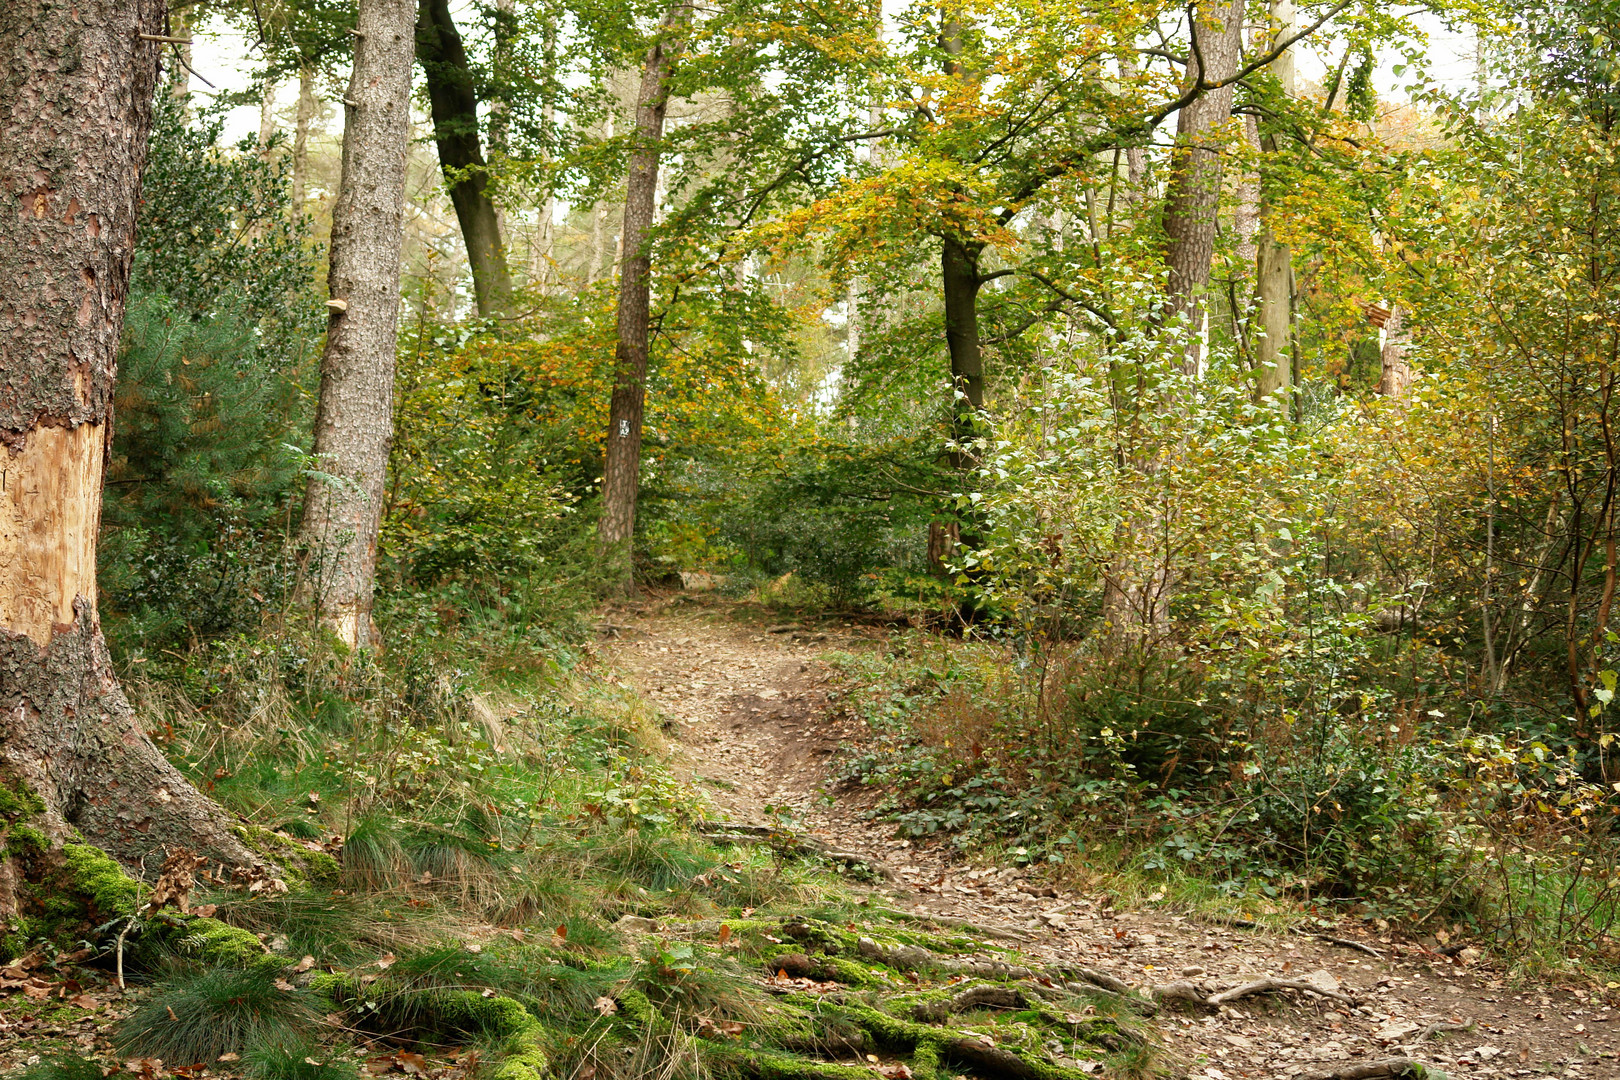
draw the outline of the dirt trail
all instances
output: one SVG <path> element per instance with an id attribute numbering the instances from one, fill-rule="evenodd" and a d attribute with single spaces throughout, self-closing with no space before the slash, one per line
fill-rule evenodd
<path id="1" fill-rule="evenodd" d="M 1356 1004 L 1296 993 L 1245 997 L 1219 1009 L 1167 1009 L 1157 1019 L 1180 1075 L 1200 1080 L 1291 1077 L 1403 1053 L 1457 1077 L 1558 1076 L 1620 1079 L 1620 1013 L 1582 991 L 1514 987 L 1467 950 L 1451 958 L 1410 943 L 1365 939 L 1380 958 L 1313 938 L 1223 926 L 1159 909 L 1115 910 L 1108 895 L 1056 892 L 1019 869 L 971 865 L 943 846 L 895 839 L 890 829 L 863 820 L 870 794 L 840 790 L 827 783 L 827 765 L 841 743 L 859 743 L 865 732 L 827 707 L 835 675 L 820 657 L 828 651 L 882 647 L 880 633 L 852 625 L 791 629 L 740 621 L 737 610 L 680 596 L 617 613 L 604 653 L 667 718 L 691 776 L 737 821 L 764 825 L 767 807 L 787 807 L 804 830 L 839 849 L 857 852 L 892 869 L 891 902 L 919 913 L 955 917 L 1022 935 L 1018 948 L 1033 958 L 1099 968 L 1132 985 L 1160 985 L 1187 978 L 1208 991 L 1266 976 L 1317 981 L 1324 971 Z M 1468 1024 L 1468 1030 L 1436 1032 L 1419 1046 L 1413 1041 L 1433 1025 Z"/>

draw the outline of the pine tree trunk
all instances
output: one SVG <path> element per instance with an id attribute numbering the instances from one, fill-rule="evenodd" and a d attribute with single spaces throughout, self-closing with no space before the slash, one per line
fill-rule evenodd
<path id="1" fill-rule="evenodd" d="M 1293 381 L 1292 362 L 1293 287 L 1292 254 L 1288 245 L 1278 240 L 1273 228 L 1273 208 L 1263 203 L 1261 209 L 1261 231 L 1257 241 L 1256 297 L 1260 332 L 1255 351 L 1258 376 L 1255 393 L 1256 402 L 1262 402 L 1288 390 Z M 1278 37 L 1292 36 L 1296 29 L 1294 8 L 1291 0 L 1273 0 L 1270 11 L 1271 32 Z M 1285 94 L 1292 96 L 1296 90 L 1293 50 L 1288 48 L 1272 62 L 1271 69 Z M 1264 151 L 1275 153 L 1277 148 L 1274 139 L 1268 139 Z M 1286 395 L 1280 401 L 1286 405 Z"/>
<path id="2" fill-rule="evenodd" d="M 484 317 L 505 312 L 510 309 L 511 283 L 496 207 L 489 193 L 489 175 L 479 136 L 478 103 L 473 74 L 447 0 L 420 0 L 415 52 L 424 69 L 440 162 L 468 255 L 478 313 Z"/>
<path id="3" fill-rule="evenodd" d="M 162 0 L 80 0 L 73 6 L 38 0 L 12 0 L 0 21 L 0 352 L 0 610 L 0 784 L 33 792 L 43 804 L 40 823 L 60 842 L 73 827 L 131 869 L 168 846 L 184 846 L 234 864 L 253 862 L 222 810 L 191 787 L 145 737 L 113 671 L 97 614 L 96 546 L 104 465 L 112 430 L 113 387 L 135 231 L 136 208 L 158 75 L 160 45 L 137 38 L 163 30 Z"/>
<path id="4" fill-rule="evenodd" d="M 306 554 L 303 588 L 323 619 L 351 648 L 367 648 L 376 643 L 371 617 L 377 545 L 392 424 L 392 400 L 400 289 L 400 266 L 416 0 L 361 0 L 353 70 L 347 95 L 340 189 L 334 206 L 328 282 L 331 299 L 314 439 L 319 470 L 335 478 L 312 477 L 307 488 L 300 535 Z"/>
<path id="5" fill-rule="evenodd" d="M 1210 279 L 1224 166 L 1221 149 L 1212 135 L 1230 120 L 1235 82 L 1206 90 L 1179 111 L 1177 145 L 1172 154 L 1164 218 L 1167 241 L 1165 260 L 1169 273 L 1168 320 L 1185 319 L 1190 334 L 1183 368 L 1195 375 L 1203 363 L 1202 339 L 1207 317 L 1203 293 Z M 1218 84 L 1235 76 L 1241 58 L 1243 7 L 1242 0 L 1227 4 L 1217 1 L 1212 19 L 1199 11 L 1193 25 L 1197 47 L 1189 53 L 1187 86 Z"/>
<path id="6" fill-rule="evenodd" d="M 614 385 L 612 393 L 605 454 L 602 514 L 598 538 L 604 557 L 622 564 L 617 588 L 624 593 L 634 589 L 629 556 L 638 496 L 641 440 L 649 344 L 651 255 L 649 237 L 655 214 L 661 147 L 670 73 L 681 43 L 669 35 L 648 50 L 636 107 L 636 144 L 631 155 L 623 220 Z M 673 8 L 661 24 L 666 34 L 684 23 L 690 9 L 683 5 Z"/>
<path id="7" fill-rule="evenodd" d="M 312 70 L 305 64 L 299 71 L 299 94 L 297 103 L 292 153 L 291 204 L 295 212 L 302 212 L 307 196 L 308 168 L 308 136 L 316 110 Z"/>

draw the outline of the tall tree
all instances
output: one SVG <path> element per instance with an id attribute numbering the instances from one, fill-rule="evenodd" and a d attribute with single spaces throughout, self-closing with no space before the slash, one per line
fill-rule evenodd
<path id="1" fill-rule="evenodd" d="M 628 592 L 633 586 L 629 556 L 638 492 L 649 343 L 652 255 L 649 241 L 654 219 L 665 116 L 668 104 L 670 72 L 681 49 L 681 34 L 691 10 L 684 0 L 668 11 L 646 56 L 636 102 L 634 144 L 631 151 L 623 219 L 614 378 L 606 441 L 599 541 L 603 554 L 623 564 L 618 588 Z"/>
<path id="2" fill-rule="evenodd" d="M 377 546 L 392 425 L 392 402 L 398 322 L 404 199 L 416 0 L 360 0 L 352 75 L 344 104 L 346 111 L 340 190 L 334 207 L 328 278 L 330 315 L 323 357 L 314 444 L 319 470 L 308 483 L 300 534 L 307 558 L 304 587 L 323 619 L 350 648 L 366 648 L 376 643 L 371 617 Z"/>
<path id="3" fill-rule="evenodd" d="M 1201 5 L 1191 13 L 1185 91 L 1194 95 L 1178 110 L 1177 144 L 1171 155 L 1164 213 L 1165 262 L 1169 272 L 1167 316 L 1185 318 L 1190 331 L 1184 368 L 1191 374 L 1202 364 L 1208 314 L 1202 294 L 1210 279 L 1224 169 L 1220 131 L 1231 119 L 1236 79 L 1242 55 L 1243 0 L 1215 0 L 1208 9 Z"/>
<path id="4" fill-rule="evenodd" d="M 117 682 L 97 614 L 96 548 L 104 465 L 112 432 L 113 389 L 135 233 L 136 208 L 158 76 L 164 6 L 161 0 L 84 0 L 70 6 L 41 0 L 9 0 L 0 13 L 0 322 L 0 609 L 0 776 L 9 790 L 28 789 L 40 800 L 42 824 L 58 842 L 75 830 L 131 867 L 168 846 L 191 848 L 234 863 L 252 861 L 220 810 L 188 784 L 146 738 Z"/>
<path id="5" fill-rule="evenodd" d="M 1290 245 L 1278 238 L 1275 228 L 1275 206 L 1262 200 L 1261 228 L 1256 241 L 1256 295 L 1259 330 L 1254 350 L 1257 375 L 1255 399 L 1264 402 L 1280 391 L 1286 391 L 1293 381 L 1292 341 L 1294 280 Z M 1296 32 L 1293 0 L 1272 0 L 1270 7 L 1271 32 L 1276 38 L 1287 39 Z M 1292 49 L 1286 49 L 1272 61 L 1270 69 L 1277 81 L 1279 93 L 1291 98 L 1295 92 L 1295 69 Z M 1274 154 L 1278 149 L 1275 133 L 1263 139 L 1262 150 Z"/>
<path id="6" fill-rule="evenodd" d="M 424 69 L 439 159 L 468 254 L 478 314 L 488 316 L 509 310 L 512 287 L 498 213 L 489 191 L 489 171 L 480 140 L 478 113 L 479 100 L 473 71 L 447 0 L 420 0 L 415 52 Z"/>
<path id="7" fill-rule="evenodd" d="M 300 64 L 298 71 L 298 97 L 296 105 L 294 132 L 292 143 L 292 164 L 290 184 L 292 206 L 298 211 L 302 211 L 306 200 L 308 177 L 308 136 L 318 107 L 314 91 L 314 73 L 308 64 Z"/>

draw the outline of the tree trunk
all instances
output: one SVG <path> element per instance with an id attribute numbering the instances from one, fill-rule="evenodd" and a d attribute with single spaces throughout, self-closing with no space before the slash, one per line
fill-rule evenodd
<path id="1" fill-rule="evenodd" d="M 943 241 L 942 268 L 945 331 L 950 359 L 953 400 L 953 420 L 952 437 L 958 447 L 951 452 L 952 466 L 959 469 L 970 467 L 974 458 L 964 447 L 974 436 L 978 416 L 984 405 L 984 382 L 982 353 L 977 318 L 977 297 L 982 284 L 978 271 L 978 259 L 983 246 L 948 237 Z"/>
<path id="2" fill-rule="evenodd" d="M 104 465 L 110 440 L 116 363 L 161 46 L 137 38 L 163 30 L 162 0 L 79 0 L 76 5 L 14 0 L 0 20 L 0 328 L 0 607 L 0 784 L 40 798 L 40 824 L 59 842 L 74 828 L 133 870 L 168 846 L 183 846 L 234 864 L 254 861 L 222 811 L 188 784 L 145 736 L 116 679 L 97 616 L 96 546 Z"/>
<path id="3" fill-rule="evenodd" d="M 276 94 L 276 86 L 268 80 L 261 82 L 260 91 L 261 96 L 258 141 L 257 143 L 261 157 L 268 159 L 269 146 L 275 135 L 275 123 L 274 110 Z"/>
<path id="4" fill-rule="evenodd" d="M 598 538 L 604 557 L 621 563 L 618 589 L 623 592 L 634 590 L 629 556 L 638 495 L 641 440 L 649 343 L 651 254 L 648 240 L 655 213 L 662 138 L 671 68 L 681 43 L 671 32 L 684 25 L 689 8 L 682 5 L 671 10 L 660 25 L 664 35 L 648 52 L 636 106 L 636 143 L 631 154 L 623 221 L 614 385 L 611 398 L 604 467 L 603 506 Z"/>
<path id="5" fill-rule="evenodd" d="M 392 426 L 392 400 L 400 289 L 400 266 L 416 0 L 361 0 L 352 76 L 347 95 L 340 189 L 334 207 L 328 279 L 330 316 L 322 365 L 314 448 L 320 471 L 335 479 L 312 477 L 307 488 L 300 535 L 307 557 L 303 587 L 323 619 L 350 648 L 366 648 L 376 643 L 371 617 L 377 542 Z"/>
<path id="6" fill-rule="evenodd" d="M 1405 314 L 1399 303 L 1391 305 L 1390 313 L 1381 330 L 1381 371 L 1379 389 L 1381 395 L 1397 400 L 1405 397 L 1412 380 L 1412 372 L 1405 356 L 1409 335 L 1405 327 Z"/>
<path id="7" fill-rule="evenodd" d="M 316 108 L 313 84 L 313 72 L 304 64 L 299 71 L 299 94 L 297 104 L 292 152 L 291 205 L 296 212 L 302 212 L 306 199 L 308 175 L 308 136 Z"/>
<path id="8" fill-rule="evenodd" d="M 1277 239 L 1273 227 L 1274 209 L 1263 202 L 1261 209 L 1261 230 L 1257 243 L 1256 293 L 1260 331 L 1255 350 L 1258 377 L 1254 400 L 1264 402 L 1281 393 L 1280 403 L 1287 405 L 1286 393 L 1293 382 L 1292 366 L 1293 278 L 1290 247 Z M 1294 8 L 1291 0 L 1273 0 L 1270 14 L 1272 34 L 1279 36 L 1292 35 L 1296 29 Z M 1278 80 L 1285 95 L 1292 96 L 1295 92 L 1294 52 L 1288 48 L 1271 63 L 1271 70 Z M 1269 137 L 1262 149 L 1272 154 L 1277 150 L 1275 140 Z"/>
<path id="9" fill-rule="evenodd" d="M 477 94 L 467 55 L 449 8 L 449 0 L 420 0 L 415 50 L 425 74 L 438 154 L 468 255 L 478 312 L 482 317 L 502 313 L 510 309 L 511 283 L 496 208 L 488 192 L 489 176 L 479 137 Z"/>
<path id="10" fill-rule="evenodd" d="M 1230 120 L 1235 82 L 1204 91 L 1179 111 L 1176 149 L 1172 152 L 1163 226 L 1167 239 L 1165 259 L 1169 272 L 1168 321 L 1185 320 L 1189 335 L 1184 371 L 1195 375 L 1203 364 L 1202 341 L 1208 318 L 1202 294 L 1209 283 L 1224 165 L 1215 132 Z M 1241 58 L 1243 1 L 1216 2 L 1212 18 L 1200 10 L 1191 25 L 1196 47 L 1189 52 L 1187 86 L 1218 84 L 1235 76 Z"/>

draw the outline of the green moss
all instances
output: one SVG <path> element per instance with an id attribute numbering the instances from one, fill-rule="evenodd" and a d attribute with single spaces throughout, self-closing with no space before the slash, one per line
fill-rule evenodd
<path id="1" fill-rule="evenodd" d="M 542 1080 L 550 1064 L 549 1059 L 537 1043 L 532 1043 L 526 1047 L 511 1049 L 488 1074 L 492 1080 Z"/>
<path id="2" fill-rule="evenodd" d="M 174 947 L 182 954 L 210 965 L 232 967 L 250 967 L 267 959 L 266 948 L 253 933 L 212 918 L 195 917 L 189 919 L 172 939 Z"/>
<path id="3" fill-rule="evenodd" d="M 327 852 L 310 850 L 297 841 L 260 826 L 242 825 L 232 831 L 253 850 L 278 864 L 288 884 L 296 887 L 312 884 L 336 884 L 341 874 L 341 867 L 338 861 Z"/>
<path id="4" fill-rule="evenodd" d="M 88 903 L 90 919 L 103 921 L 134 914 L 140 903 L 142 886 L 132 878 L 112 859 L 98 848 L 85 844 L 69 844 L 62 846 L 71 891 Z"/>
<path id="5" fill-rule="evenodd" d="M 31 855 L 44 853 L 49 847 L 48 841 L 43 832 L 32 826 L 24 824 L 14 824 L 5 834 L 5 850 L 8 855 Z"/>
<path id="6" fill-rule="evenodd" d="M 0 817 L 10 821 L 14 821 L 42 813 L 44 809 L 44 803 L 35 793 L 12 778 L 8 776 L 0 779 Z"/>

